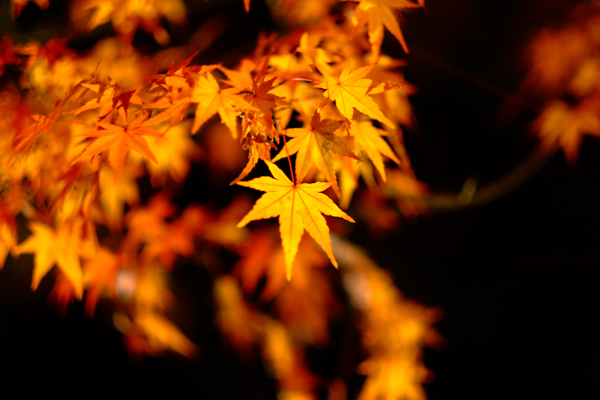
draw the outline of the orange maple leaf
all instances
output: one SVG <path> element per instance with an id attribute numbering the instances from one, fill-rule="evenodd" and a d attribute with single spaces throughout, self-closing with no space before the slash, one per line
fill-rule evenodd
<path id="1" fill-rule="evenodd" d="M 11 158 L 19 152 L 31 149 L 34 145 L 37 138 L 43 133 L 50 133 L 54 124 L 59 122 L 56 120 L 61 116 L 62 110 L 64 104 L 63 101 L 57 101 L 55 108 L 51 114 L 47 117 L 43 115 L 31 115 L 35 122 L 31 124 L 23 130 L 15 135 L 13 143 L 14 147 Z"/>
<path id="2" fill-rule="evenodd" d="M 81 250 L 80 246 L 82 241 L 80 234 L 83 221 L 76 221 L 73 224 L 65 223 L 60 226 L 58 231 L 42 223 L 36 222 L 32 222 L 29 227 L 33 234 L 17 247 L 18 253 L 35 253 L 34 266 L 32 284 L 32 290 L 36 290 L 41 280 L 49 271 L 55 263 L 56 263 L 73 287 L 77 298 L 81 300 L 83 291 L 82 274 L 79 257 Z"/>
<path id="3" fill-rule="evenodd" d="M 581 102 L 578 106 L 574 107 L 569 106 L 566 102 L 559 100 L 554 100 L 547 105 L 534 124 L 545 148 L 550 149 L 557 144 L 563 148 L 567 159 L 570 163 L 574 163 L 577 159 L 579 148 L 583 139 L 583 135 L 587 134 L 600 137 L 600 119 L 597 113 L 597 105 L 592 102 Z"/>
<path id="4" fill-rule="evenodd" d="M 85 261 L 83 273 L 83 284 L 86 289 L 85 314 L 89 317 L 93 317 L 96 306 L 103 292 L 105 292 L 110 296 L 115 296 L 115 279 L 122 262 L 119 256 L 115 254 L 107 248 L 100 247 L 95 255 L 91 258 Z"/>
<path id="5" fill-rule="evenodd" d="M 103 129 L 80 135 L 81 136 L 93 137 L 97 138 L 94 142 L 89 145 L 82 154 L 72 162 L 75 163 L 84 160 L 108 150 L 109 152 L 108 157 L 109 163 L 115 172 L 115 178 L 119 177 L 127 156 L 128 150 L 132 149 L 155 162 L 156 160 L 143 136 L 161 136 L 155 130 L 148 127 L 140 126 L 147 118 L 147 114 L 141 113 L 137 118 L 128 125 L 124 127 L 102 122 L 96 124 Z"/>
<path id="6" fill-rule="evenodd" d="M 194 358 L 198 356 L 199 350 L 197 346 L 192 342 L 170 321 L 158 314 L 144 311 L 139 313 L 135 319 L 135 324 L 140 328 L 147 338 L 149 349 L 152 354 L 159 354 L 165 349 L 178 353 L 188 358 Z"/>
<path id="7" fill-rule="evenodd" d="M 373 81 L 369 79 L 362 79 L 373 69 L 374 64 L 357 69 L 351 72 L 349 67 L 345 68 L 337 79 L 329 75 L 324 83 L 314 86 L 326 90 L 324 96 L 330 100 L 335 102 L 338 109 L 343 116 L 349 120 L 353 118 L 354 108 L 366 115 L 381 122 L 394 129 L 394 125 L 387 119 L 373 99 L 369 95 L 368 93 Z"/>
<path id="8" fill-rule="evenodd" d="M 337 263 L 333 255 L 329 230 L 325 219 L 322 214 L 343 218 L 351 222 L 355 222 L 352 218 L 338 208 L 332 200 L 321 192 L 328 188 L 331 184 L 322 182 L 297 184 L 289 180 L 282 170 L 273 163 L 265 161 L 273 177 L 260 177 L 247 182 L 240 182 L 236 184 L 267 192 L 259 198 L 250 212 L 239 222 L 238 227 L 242 227 L 251 221 L 279 216 L 280 231 L 285 257 L 287 279 L 291 278 L 292 265 L 298 249 L 299 242 L 306 229 L 323 249 L 330 259 L 333 265 L 337 268 Z"/>

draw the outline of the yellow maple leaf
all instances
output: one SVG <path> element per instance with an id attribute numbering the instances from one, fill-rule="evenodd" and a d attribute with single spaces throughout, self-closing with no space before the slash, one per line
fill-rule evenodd
<path id="1" fill-rule="evenodd" d="M 164 185 L 168 176 L 172 177 L 177 182 L 183 182 L 189 170 L 190 166 L 189 160 L 194 158 L 200 152 L 199 148 L 190 137 L 189 121 L 184 121 L 170 128 L 161 136 L 149 138 L 148 141 L 149 149 L 156 158 L 156 162 L 152 162 L 151 160 L 140 155 L 136 152 L 132 154 L 134 159 L 139 160 L 144 160 L 149 173 L 150 173 L 152 185 L 156 187 Z M 160 124 L 157 129 L 161 129 L 165 124 Z"/>
<path id="2" fill-rule="evenodd" d="M 0 198 L 0 269 L 4 267 L 5 260 L 9 252 L 16 256 L 15 249 L 17 245 L 17 225 L 16 220 L 2 200 Z"/>
<path id="3" fill-rule="evenodd" d="M 353 118 L 354 108 L 366 115 L 383 123 L 394 130 L 394 125 L 387 119 L 373 99 L 368 94 L 372 81 L 369 79 L 362 79 L 373 69 L 374 65 L 369 65 L 350 72 L 349 66 L 343 70 L 339 77 L 328 76 L 325 82 L 315 86 L 326 90 L 324 96 L 330 100 L 335 102 L 337 107 L 341 114 L 349 120 Z"/>
<path id="4" fill-rule="evenodd" d="M 55 263 L 56 263 L 73 287 L 77 298 L 81 300 L 83 291 L 82 274 L 79 257 L 81 250 L 81 236 L 82 220 L 75 220 L 73 224 L 65 223 L 56 230 L 40 222 L 33 222 L 28 225 L 33 234 L 17 247 L 17 253 L 35 253 L 32 286 L 32 290 L 36 290 L 41 280 L 49 271 Z"/>
<path id="5" fill-rule="evenodd" d="M 316 68 L 323 73 L 331 74 L 333 70 L 329 64 L 333 62 L 333 57 L 330 56 L 326 50 L 318 46 L 322 39 L 320 35 L 314 35 L 309 36 L 309 34 L 305 32 L 301 37 L 299 47 L 298 45 L 297 51 L 301 53 L 308 64 Z"/>
<path id="6" fill-rule="evenodd" d="M 186 7 L 181 0 L 138 0 L 134 1 L 124 0 L 83 0 L 74 3 L 73 14 L 87 22 L 87 27 L 89 31 L 111 20 L 114 28 L 121 36 L 125 38 L 127 43 L 131 43 L 138 26 L 147 32 L 152 34 L 159 44 L 164 45 L 169 42 L 170 37 L 166 30 L 162 27 L 160 21 L 163 16 L 172 25 L 182 24 L 185 20 Z"/>
<path id="7" fill-rule="evenodd" d="M 231 276 L 223 276 L 216 279 L 213 286 L 213 294 L 216 305 L 216 323 L 219 328 L 225 335 L 231 344 L 240 355 L 247 356 L 251 354 L 255 334 L 252 325 L 252 311 L 245 303 L 237 282 Z"/>
<path id="8" fill-rule="evenodd" d="M 401 163 L 387 143 L 382 137 L 386 135 L 385 131 L 375 128 L 370 121 L 362 121 L 360 122 L 352 121 L 351 129 L 351 133 L 355 140 L 356 144 L 360 147 L 361 151 L 365 152 L 381 176 L 384 182 L 386 181 L 386 175 L 382 155 L 388 157 L 393 160 L 397 165 Z"/>
<path id="9" fill-rule="evenodd" d="M 15 235 L 11 230 L 9 226 L 3 222 L 0 222 L 0 270 L 4 265 L 5 260 L 8 254 L 16 245 Z"/>
<path id="10" fill-rule="evenodd" d="M 401 44 L 405 52 L 409 51 L 400 28 L 395 11 L 395 9 L 402 9 L 423 7 L 425 0 L 418 0 L 415 2 L 408 0 L 343 0 L 346 1 L 360 1 L 355 11 L 352 21 L 354 28 L 353 34 L 364 25 L 368 25 L 368 29 L 369 41 L 372 47 L 374 53 L 378 54 L 383 40 L 383 30 L 384 26 L 392 33 Z"/>
<path id="11" fill-rule="evenodd" d="M 195 115 L 195 119 L 192 132 L 197 132 L 200 127 L 218 111 L 222 121 L 230 130 L 234 138 L 237 138 L 237 122 L 236 118 L 237 114 L 234 106 L 244 109 L 252 108 L 242 97 L 236 94 L 239 90 L 235 88 L 225 89 L 221 89 L 218 83 L 210 72 L 198 80 L 190 102 L 197 102 L 198 104 Z"/>
<path id="12" fill-rule="evenodd" d="M 292 138 L 276 157 L 271 161 L 275 162 L 289 155 L 290 156 L 297 153 L 295 170 L 297 183 L 301 183 L 311 167 L 315 165 L 329 183 L 330 182 L 338 198 L 341 196 L 336 177 L 333 169 L 331 153 L 333 153 L 352 158 L 361 161 L 350 149 L 343 139 L 333 133 L 337 129 L 342 125 L 342 121 L 327 119 L 321 120 L 319 114 L 315 113 L 312 118 L 310 123 L 307 127 L 290 129 L 286 130 L 285 134 Z"/>
<path id="13" fill-rule="evenodd" d="M 268 167 L 274 177 L 260 177 L 247 182 L 238 182 L 237 184 L 266 192 L 257 201 L 252 209 L 239 223 L 237 227 L 242 227 L 251 221 L 279 216 L 280 234 L 285 255 L 287 279 L 291 278 L 292 265 L 298 249 L 299 242 L 306 229 L 323 249 L 330 259 L 333 265 L 337 268 L 337 263 L 333 255 L 329 230 L 325 219 L 322 214 L 343 218 L 351 222 L 356 222 L 336 206 L 331 199 L 321 192 L 328 188 L 331 184 L 322 182 L 297 184 L 289 180 L 282 170 L 274 164 L 266 161 Z"/>
<path id="14" fill-rule="evenodd" d="M 363 389 L 358 400 L 372 400 L 379 399 L 383 396 L 391 399 L 396 398 L 402 398 L 412 400 L 425 400 L 426 398 L 424 391 L 421 384 L 426 378 L 428 373 L 424 367 L 401 357 L 378 357 L 372 357 L 358 365 L 358 372 L 367 376 Z"/>

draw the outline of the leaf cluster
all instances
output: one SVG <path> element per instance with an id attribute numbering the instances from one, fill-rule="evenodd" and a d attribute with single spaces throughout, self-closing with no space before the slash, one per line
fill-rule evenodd
<path id="1" fill-rule="evenodd" d="M 167 278 L 179 259 L 198 260 L 213 273 L 218 325 L 241 355 L 258 345 L 273 375 L 279 379 L 281 393 L 308 394 L 321 384 L 309 371 L 300 354 L 304 347 L 328 341 L 327 323 L 341 306 L 322 267 L 346 265 L 345 286 L 357 311 L 371 309 L 359 325 L 365 336 L 364 348 L 372 357 L 359 370 L 370 377 L 363 398 L 370 399 L 386 392 L 414 399 L 422 398 L 420 383 L 427 377 L 417 352 L 436 317 L 425 309 L 406 305 L 386 275 L 370 262 L 357 263 L 333 245 L 327 216 L 355 221 L 346 211 L 362 178 L 379 204 L 370 220 L 376 225 L 390 214 L 386 193 L 408 193 L 416 197 L 427 191 L 415 178 L 403 145 L 401 126 L 410 127 L 412 119 L 408 97 L 414 91 L 397 68 L 404 64 L 381 53 L 384 27 L 406 47 L 395 12 L 422 7 L 423 1 L 393 0 L 367 0 L 344 2 L 334 9 L 334 1 L 283 0 L 272 8 L 275 15 L 281 7 L 304 9 L 305 15 L 292 15 L 289 23 L 300 27 L 284 35 L 260 35 L 254 53 L 239 60 L 237 67 L 199 64 L 197 54 L 184 53 L 167 68 L 133 50 L 132 38 L 138 27 L 150 32 L 158 43 L 166 44 L 170 38 L 160 19 L 176 25 L 184 20 L 185 10 L 181 1 L 134 1 L 82 0 L 72 2 L 78 24 L 90 31 L 110 21 L 118 37 L 99 42 L 90 53 L 77 54 L 61 39 L 17 45 L 8 37 L 0 39 L 0 73 L 3 85 L 0 95 L 0 267 L 8 255 L 34 254 L 32 286 L 34 291 L 56 265 L 52 297 L 62 311 L 74 299 L 86 301 L 86 312 L 92 317 L 101 298 L 119 304 L 112 321 L 124 335 L 132 356 L 170 351 L 193 358 L 200 350 L 165 316 L 174 299 Z M 217 212 L 208 207 L 193 205 L 177 211 L 172 202 L 173 188 L 185 182 L 191 162 L 209 159 L 214 169 L 238 168 L 231 183 L 265 192 L 252 206 L 241 200 Z M 235 254 L 238 261 L 229 274 L 223 273 L 213 249 L 222 248 Z M 279 230 L 244 228 L 250 221 L 279 217 Z M 156 194 L 144 204 L 137 180 L 148 175 Z M 245 298 L 258 290 L 264 303 L 274 302 L 269 312 L 250 306 Z M 401 386 L 387 387 L 386 376 L 404 368 L 407 372 Z M 19 244 L 17 216 L 27 219 L 30 236 Z M 261 159 L 272 175 L 246 180 Z M 306 230 L 327 256 L 302 235 Z M 16 16 L 26 2 L 13 1 Z M 356 249 L 338 239 L 338 248 Z M 267 284 L 260 292 L 258 281 L 266 276 Z M 406 330 L 400 345 L 396 333 Z M 356 284 L 372 294 L 367 299 Z M 280 167 L 288 164 L 290 176 Z M 49 2 L 35 2 L 43 9 Z M 338 382 L 331 390 L 341 390 Z M 235 158 L 245 152 L 246 159 Z"/>

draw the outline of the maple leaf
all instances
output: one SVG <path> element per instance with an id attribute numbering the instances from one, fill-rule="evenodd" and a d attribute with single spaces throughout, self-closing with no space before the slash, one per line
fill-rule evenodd
<path id="1" fill-rule="evenodd" d="M 265 161 L 273 177 L 260 177 L 247 182 L 240 182 L 236 184 L 267 192 L 261 196 L 247 215 L 239 222 L 238 227 L 242 227 L 251 221 L 279 216 L 280 234 L 285 256 L 287 278 L 291 278 L 292 265 L 298 249 L 299 243 L 305 229 L 312 236 L 323 249 L 330 259 L 333 265 L 337 268 L 337 263 L 333 255 L 329 230 L 325 219 L 322 214 L 343 218 L 351 222 L 355 222 L 352 218 L 337 207 L 330 198 L 321 193 L 331 185 L 327 183 L 305 183 L 297 184 L 289 180 L 282 170 L 273 163 Z"/>
<path id="2" fill-rule="evenodd" d="M 323 48 L 317 47 L 322 38 L 318 35 L 309 36 L 309 34 L 305 32 L 301 37 L 299 47 L 298 45 L 297 51 L 301 53 L 308 64 L 317 68 L 320 72 L 330 74 L 334 71 L 333 70 L 329 63 L 333 62 L 333 59 Z"/>
<path id="3" fill-rule="evenodd" d="M 263 113 L 257 116 L 257 117 L 265 128 L 266 132 L 269 137 L 277 137 L 274 126 L 274 122 L 271 114 L 271 110 L 280 107 L 289 105 L 289 103 L 283 98 L 270 93 L 274 82 L 277 78 L 272 78 L 272 79 L 258 83 L 257 81 L 253 82 L 253 88 L 252 93 L 248 93 L 244 96 L 245 100 L 257 109 L 258 109 Z"/>
<path id="4" fill-rule="evenodd" d="M 245 357 L 251 354 L 253 341 L 255 336 L 251 324 L 252 312 L 250 308 L 245 304 L 243 296 L 235 279 L 229 276 L 223 276 L 216 279 L 213 286 L 213 294 L 216 305 L 216 323 L 219 328 L 225 335 L 231 344 L 239 354 Z"/>
<path id="5" fill-rule="evenodd" d="M 262 322 L 261 326 L 263 333 L 263 341 L 262 346 L 263 358 L 270 373 L 278 380 L 279 390 L 278 397 L 288 399 L 297 400 L 314 398 L 313 392 L 318 380 L 306 368 L 303 361 L 303 354 L 294 342 L 289 328 L 280 322 L 267 317 Z"/>
<path id="6" fill-rule="evenodd" d="M 188 121 L 184 121 L 170 128 L 161 136 L 150 138 L 148 141 L 149 148 L 156 159 L 156 163 L 136 153 L 133 154 L 135 159 L 139 158 L 144 159 L 147 169 L 150 174 L 153 187 L 163 186 L 166 181 L 167 176 L 171 176 L 176 182 L 183 182 L 189 170 L 190 164 L 188 160 L 193 159 L 200 154 L 200 149 L 191 138 Z M 161 129 L 160 125 L 157 129 Z"/>
<path id="7" fill-rule="evenodd" d="M 351 129 L 351 133 L 354 137 L 357 145 L 365 152 L 381 176 L 384 182 L 386 181 L 386 175 L 382 155 L 386 156 L 393 160 L 396 164 L 400 164 L 400 162 L 387 143 L 382 138 L 385 134 L 385 132 L 374 127 L 370 121 L 362 121 L 360 122 L 352 121 Z"/>
<path id="8" fill-rule="evenodd" d="M 221 89 L 218 83 L 211 73 L 207 73 L 206 76 L 200 78 L 197 83 L 190 102 L 197 102 L 198 104 L 196 111 L 194 124 L 192 128 L 192 132 L 197 132 L 200 127 L 211 117 L 218 112 L 222 121 L 230 130 L 234 138 L 237 138 L 237 122 L 236 118 L 237 114 L 234 106 L 243 109 L 251 108 L 249 104 L 240 96 L 236 95 L 239 90 L 234 88 L 226 89 Z"/>
<path id="9" fill-rule="evenodd" d="M 181 24 L 185 19 L 186 8 L 181 0 L 154 0 L 132 1 L 98 0 L 82 0 L 74 4 L 73 15 L 89 15 L 87 28 L 89 31 L 111 20 L 116 31 L 130 44 L 136 31 L 139 26 L 147 32 L 152 34 L 157 42 L 162 45 L 168 43 L 170 39 L 169 34 L 160 24 L 160 20 L 163 16 L 172 24 Z"/>
<path id="10" fill-rule="evenodd" d="M 329 318 L 335 315 L 339 310 L 339 306 L 334 299 L 331 286 L 325 273 L 316 269 L 310 264 L 306 264 L 311 260 L 304 259 L 297 269 L 301 271 L 301 274 L 296 274 L 296 265 L 294 271 L 294 279 L 287 285 L 283 289 L 275 299 L 275 308 L 280 318 L 288 327 L 291 334 L 297 342 L 318 345 L 328 343 L 328 332 Z M 311 244 L 313 248 L 312 252 L 326 260 L 324 256 Z M 294 284 L 298 277 L 305 279 L 300 286 Z M 298 260 L 305 255 L 301 252 L 311 247 L 304 247 L 299 253 Z M 310 250 L 305 253 L 310 254 Z"/>
<path id="11" fill-rule="evenodd" d="M 100 189 L 99 201 L 106 216 L 106 223 L 110 230 L 114 232 L 121 230 L 123 215 L 124 204 L 135 205 L 139 200 L 139 195 L 136 180 L 139 176 L 139 168 L 126 165 L 121 175 L 117 178 L 112 169 L 105 164 L 100 168 L 98 181 Z"/>
<path id="12" fill-rule="evenodd" d="M 582 135 L 587 134 L 600 137 L 600 119 L 597 114 L 597 107 L 593 102 L 585 101 L 581 102 L 578 106 L 573 108 L 563 101 L 556 100 L 549 103 L 542 112 L 534 124 L 545 148 L 550 149 L 557 144 L 563 148 L 567 159 L 570 163 L 574 163 L 577 159 L 578 151 L 584 136 Z"/>
<path id="13" fill-rule="evenodd" d="M 240 64 L 237 68 L 237 70 L 233 70 L 222 67 L 219 68 L 227 77 L 229 79 L 222 81 L 235 88 L 239 91 L 251 90 L 254 84 L 253 72 L 257 67 L 255 63 L 251 59 L 245 58 L 241 60 Z"/>
<path id="14" fill-rule="evenodd" d="M 132 149 L 155 162 L 156 160 L 143 136 L 160 136 L 160 134 L 153 129 L 141 126 L 141 123 L 147 118 L 147 114 L 141 113 L 137 118 L 128 125 L 123 127 L 98 121 L 97 126 L 104 128 L 80 136 L 94 137 L 98 139 L 89 145 L 82 154 L 72 162 L 75 163 L 84 160 L 108 150 L 109 152 L 108 157 L 109 163 L 115 172 L 115 177 L 118 179 L 126 159 L 128 150 Z"/>
<path id="15" fill-rule="evenodd" d="M 241 249 L 242 260 L 234 267 L 234 274 L 238 276 L 245 291 L 250 294 L 256 293 L 259 283 L 263 277 L 266 281 L 264 288 L 260 293 L 260 299 L 269 302 L 275 299 L 275 306 L 281 319 L 289 328 L 294 338 L 301 343 L 325 343 L 328 336 L 327 331 L 328 319 L 336 310 L 336 304 L 331 295 L 331 289 L 325 275 L 318 270 L 327 265 L 329 261 L 312 240 L 304 236 L 300 243 L 298 253 L 293 266 L 294 279 L 287 281 L 285 259 L 283 251 L 276 243 L 276 239 L 273 230 L 256 232 Z"/>
<path id="16" fill-rule="evenodd" d="M 338 109 L 343 116 L 349 120 L 353 118 L 354 108 L 366 115 L 381 122 L 394 129 L 394 125 L 387 119 L 373 99 L 368 94 L 370 88 L 373 82 L 369 79 L 362 79 L 373 69 L 374 65 L 369 65 L 351 72 L 349 67 L 345 68 L 338 78 L 327 76 L 326 82 L 314 86 L 326 90 L 324 96 L 335 102 Z"/>
<path id="17" fill-rule="evenodd" d="M 314 164 L 332 186 L 338 198 L 341 196 L 336 177 L 333 170 L 331 152 L 361 161 L 363 161 L 353 153 L 343 139 L 333 133 L 337 129 L 342 125 L 342 121 L 327 119 L 321 120 L 319 114 L 315 112 L 308 127 L 290 129 L 286 130 L 285 134 L 292 138 L 276 157 L 271 161 L 275 162 L 283 158 L 297 153 L 295 170 L 296 172 L 296 181 L 300 184 L 313 164 Z"/>
<path id="18" fill-rule="evenodd" d="M 2 269 L 7 255 L 10 251 L 14 255 L 16 255 L 15 250 L 18 241 L 16 232 L 17 224 L 15 218 L 9 211 L 8 207 L 4 206 L 4 201 L 0 200 L 0 269 Z"/>
<path id="19" fill-rule="evenodd" d="M 105 291 L 111 296 L 115 296 L 115 280 L 118 270 L 121 266 L 121 262 L 120 258 L 107 248 L 100 247 L 95 255 L 91 258 L 85 261 L 83 272 L 83 285 L 86 289 L 85 312 L 87 316 L 92 317 L 97 304 L 103 291 Z"/>
<path id="20" fill-rule="evenodd" d="M 163 268 L 157 264 L 152 263 L 146 266 L 137 277 L 137 284 L 135 287 L 135 297 L 136 309 L 141 312 L 150 312 L 158 310 L 165 310 L 173 302 L 173 293 L 168 289 L 167 280 L 168 278 Z"/>
<path id="21" fill-rule="evenodd" d="M 386 397 L 391 399 L 400 398 L 419 400 L 425 400 L 426 398 L 424 391 L 421 385 L 428 375 L 428 371 L 421 365 L 415 365 L 414 361 L 403 357 L 383 356 L 373 356 L 358 365 L 358 371 L 360 374 L 367 375 L 363 390 L 360 395 L 358 400 L 374 400 Z"/>
<path id="22" fill-rule="evenodd" d="M 168 226 L 161 235 L 155 238 L 145 246 L 140 256 L 143 265 L 151 260 L 158 259 L 161 265 L 168 269 L 172 268 L 175 262 L 176 255 L 179 254 L 188 257 L 194 252 L 194 239 L 193 230 L 182 221 L 178 220 Z"/>
<path id="23" fill-rule="evenodd" d="M 81 234 L 82 220 L 76 220 L 73 224 L 64 223 L 56 230 L 42 223 L 37 222 L 33 222 L 28 225 L 33 234 L 17 247 L 17 253 L 35 253 L 34 266 L 32 284 L 32 290 L 36 290 L 41 280 L 49 271 L 55 262 L 74 288 L 76 297 L 81 300 L 83 291 L 82 282 L 82 274 L 79 257 L 81 250 Z"/>
<path id="24" fill-rule="evenodd" d="M 408 48 L 400 28 L 394 9 L 418 8 L 424 6 L 424 0 L 417 0 L 417 2 L 406 0 L 343 0 L 346 1 L 360 1 L 355 11 L 351 21 L 354 26 L 353 35 L 364 25 L 368 25 L 369 42 L 370 42 L 374 53 L 378 54 L 380 49 L 383 38 L 383 27 L 387 28 L 396 38 L 401 44 L 405 52 L 408 53 Z"/>
<path id="25" fill-rule="evenodd" d="M 152 353 L 157 354 L 164 349 L 170 350 L 180 354 L 188 358 L 194 358 L 198 356 L 199 350 L 196 345 L 192 342 L 171 322 L 165 318 L 155 313 L 149 312 L 141 312 L 135 319 L 135 323 L 143 332 L 147 338 L 150 349 Z"/>
<path id="26" fill-rule="evenodd" d="M 151 126 L 160 124 L 170 118 L 170 122 L 162 132 L 166 132 L 180 122 L 187 114 L 196 83 L 192 73 L 202 75 L 215 69 L 219 65 L 188 66 L 189 63 L 197 53 L 195 53 L 176 66 L 172 65 L 167 74 L 158 76 L 151 87 L 162 87 L 167 90 L 169 96 L 162 96 L 152 103 L 145 105 L 146 108 L 157 109 L 165 109 L 143 123 L 143 126 Z"/>
<path id="27" fill-rule="evenodd" d="M 242 148 L 248 149 L 248 162 L 238 177 L 229 184 L 231 185 L 236 184 L 249 174 L 255 166 L 260 158 L 265 161 L 271 161 L 270 151 L 272 148 L 276 148 L 267 138 L 259 134 L 256 135 L 250 134 L 243 137 L 243 144 Z M 244 119 L 244 124 L 250 119 L 255 120 L 251 117 Z M 249 131 L 253 131 L 250 125 L 247 130 Z"/>
<path id="28" fill-rule="evenodd" d="M 65 278 L 64 274 L 59 274 L 56 279 L 53 286 L 52 290 L 48 297 L 48 301 L 54 304 L 57 308 L 57 313 L 64 319 L 66 315 L 66 311 L 68 307 L 73 301 L 75 294 L 73 286 L 68 279 Z"/>
<path id="29" fill-rule="evenodd" d="M 55 108 L 49 118 L 43 115 L 31 115 L 35 122 L 31 124 L 22 131 L 16 134 L 13 141 L 14 147 L 11 157 L 21 151 L 27 151 L 33 147 L 37 138 L 43 133 L 50 133 L 54 124 L 57 123 L 57 119 L 61 116 L 62 108 L 64 104 L 62 101 L 58 101 Z"/>

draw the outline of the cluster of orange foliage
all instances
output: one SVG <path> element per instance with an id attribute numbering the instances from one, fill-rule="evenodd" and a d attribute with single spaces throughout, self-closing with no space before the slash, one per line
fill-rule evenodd
<path id="1" fill-rule="evenodd" d="M 423 7 L 423 0 L 280 0 L 273 3 L 271 13 L 294 29 L 281 37 L 260 35 L 254 53 L 240 60 L 236 66 L 194 64 L 196 54 L 185 54 L 187 47 L 166 53 L 178 59 L 169 66 L 138 54 L 131 42 L 138 27 L 148 32 L 163 46 L 171 40 L 161 18 L 176 26 L 185 20 L 186 10 L 181 0 L 76 0 L 71 3 L 74 27 L 88 31 L 111 21 L 118 38 L 103 39 L 89 53 L 77 54 L 62 39 L 16 45 L 9 37 L 0 38 L 0 269 L 8 255 L 34 254 L 32 289 L 36 289 L 55 265 L 52 297 L 63 314 L 72 300 L 85 300 L 86 313 L 92 317 L 101 297 L 120 304 L 112 319 L 132 355 L 159 354 L 166 349 L 190 358 L 200 351 L 165 315 L 174 300 L 167 279 L 179 257 L 195 258 L 203 246 L 223 246 L 239 260 L 229 271 L 214 276 L 214 299 L 217 310 L 216 324 L 243 358 L 259 348 L 272 375 L 278 379 L 281 399 L 313 399 L 315 387 L 327 387 L 331 398 L 345 398 L 346 382 L 326 382 L 311 373 L 304 360 L 303 349 L 329 341 L 328 325 L 342 306 L 326 268 L 341 265 L 341 279 L 361 333 L 366 360 L 357 366 L 357 372 L 367 376 L 360 399 L 393 398 L 424 399 L 421 383 L 429 376 L 421 361 L 422 345 L 437 340 L 431 325 L 439 317 L 435 311 L 404 301 L 388 275 L 343 238 L 343 223 L 326 220 L 325 215 L 355 222 L 346 212 L 361 179 L 373 190 L 359 198 L 365 220 L 377 230 L 392 228 L 397 220 L 389 202 L 406 214 L 419 214 L 428 189 L 414 178 L 403 144 L 401 126 L 411 127 L 411 107 L 406 97 L 414 91 L 397 69 L 404 64 L 380 52 L 386 29 L 407 50 L 398 19 L 400 11 Z M 544 32 L 532 45 L 532 71 L 523 88 L 541 90 L 552 98 L 535 123 L 540 136 L 548 148 L 560 143 L 570 160 L 576 157 L 583 133 L 600 136 L 600 90 L 599 13 L 595 11 L 562 30 Z M 205 154 L 211 174 L 240 167 L 232 183 L 263 192 L 252 208 L 243 198 L 218 211 L 192 204 L 178 213 L 170 198 L 170 187 L 184 183 L 192 161 Z M 137 179 L 149 175 L 156 194 L 142 205 Z M 279 218 L 279 227 L 247 229 L 252 220 Z M 262 159 L 271 174 L 244 181 Z M 20 218 L 26 220 L 30 235 L 19 243 Z M 12 0 L 14 13 L 17 17 L 29 0 Z M 40 8 L 48 7 L 48 0 L 34 0 Z M 193 139 L 203 136 L 204 150 Z M 109 233 L 99 239 L 99 226 Z M 248 12 L 251 1 L 239 2 Z M 332 237 L 329 225 L 342 234 Z M 210 268 L 210 257 L 204 257 L 204 265 Z"/>
<path id="2" fill-rule="evenodd" d="M 600 136 L 600 11 L 598 5 L 590 4 L 575 9 L 571 16 L 572 21 L 560 29 L 543 31 L 530 45 L 530 72 L 523 85 L 524 91 L 533 92 L 547 100 L 538 118 L 535 122 L 534 128 L 545 147 L 550 148 L 556 145 L 562 147 L 567 158 L 571 163 L 575 161 L 584 135 Z"/>
<path id="3" fill-rule="evenodd" d="M 232 68 L 221 65 L 196 65 L 194 53 L 164 69 L 156 62 L 137 53 L 131 43 L 138 27 L 152 34 L 159 45 L 169 43 L 169 35 L 160 22 L 163 17 L 174 26 L 185 19 L 185 6 L 178 0 L 73 0 L 73 25 L 90 30 L 111 21 L 119 38 L 101 40 L 90 53 L 76 54 L 61 38 L 42 43 L 14 44 L 8 36 L 0 40 L 0 268 L 8 255 L 34 254 L 32 289 L 36 289 L 55 265 L 52 297 L 62 312 L 74 299 L 85 301 L 86 312 L 92 316 L 101 297 L 121 304 L 113 318 L 132 355 L 159 354 L 166 349 L 191 358 L 200 350 L 164 315 L 174 301 L 167 279 L 178 257 L 193 257 L 203 243 L 225 247 L 240 259 L 230 272 L 213 278 L 218 327 L 242 356 L 258 345 L 284 398 L 313 398 L 313 389 L 327 385 L 333 396 L 344 397 L 345 382 L 325 382 L 312 375 L 303 361 L 303 348 L 327 342 L 329 321 L 341 307 L 323 267 L 343 265 L 343 284 L 356 311 L 367 359 L 357 367 L 367 378 L 361 398 L 425 398 L 420 384 L 428 377 L 420 358 L 422 344 L 435 339 L 430 326 L 438 317 L 436 313 L 403 300 L 388 275 L 342 238 L 333 246 L 326 215 L 355 222 L 346 212 L 361 178 L 379 194 L 366 198 L 370 207 L 379 207 L 378 217 L 369 218 L 379 227 L 390 227 L 385 200 L 402 193 L 417 197 L 426 190 L 413 176 L 403 144 L 400 126 L 410 126 L 411 114 L 407 96 L 413 92 L 398 69 L 403 63 L 380 53 L 385 28 L 407 49 L 398 21 L 398 11 L 422 7 L 422 0 L 373 0 L 347 1 L 281 0 L 273 6 L 273 15 L 288 18 L 287 24 L 301 27 L 283 36 L 260 36 L 255 51 Z M 177 213 L 166 187 L 182 183 L 200 150 L 193 137 L 205 135 L 213 171 L 238 164 L 227 160 L 244 150 L 248 161 L 233 183 L 264 192 L 251 209 L 242 199 L 218 212 L 194 204 Z M 157 194 L 142 205 L 137 179 L 148 174 Z M 250 221 L 279 217 L 279 228 L 253 230 L 245 227 Z M 267 313 L 249 301 L 264 276 L 267 281 L 258 301 L 273 304 Z M 261 159 L 272 174 L 244 181 Z M 26 219 L 30 235 L 19 243 L 17 217 Z M 28 1 L 13 0 L 13 11 L 17 16 Z M 416 213 L 415 204 L 400 200 L 397 206 Z M 101 225 L 111 234 L 97 238 Z M 48 6 L 48 1 L 35 1 L 41 9 Z M 314 240 L 302 238 L 305 229 Z M 289 176 L 279 167 L 290 168 Z"/>

